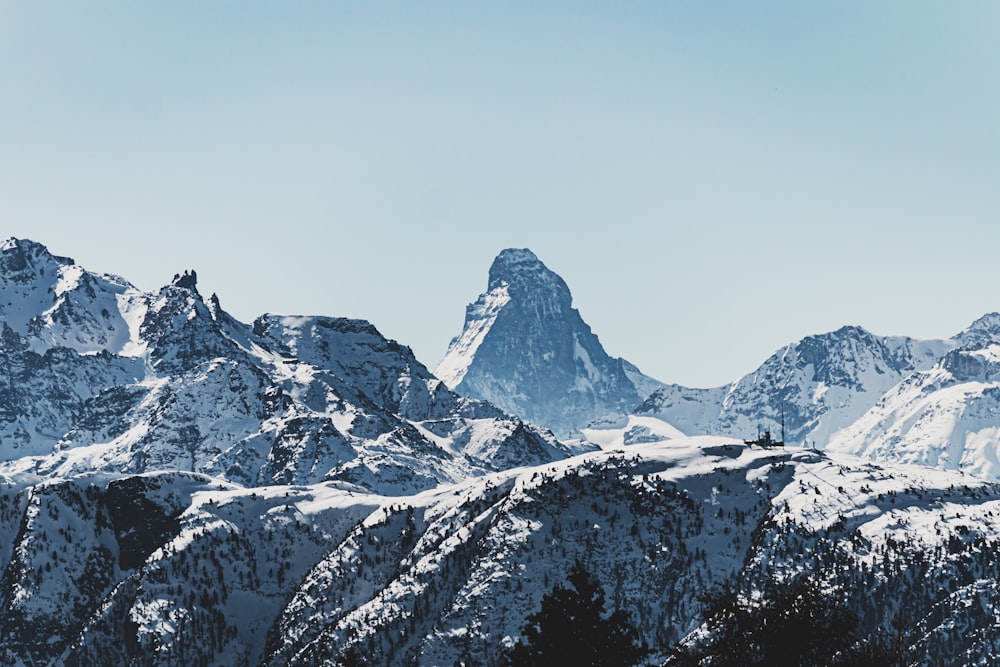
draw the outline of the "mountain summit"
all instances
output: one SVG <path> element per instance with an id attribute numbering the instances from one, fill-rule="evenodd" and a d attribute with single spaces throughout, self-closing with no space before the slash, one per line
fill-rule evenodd
<path id="1" fill-rule="evenodd" d="M 563 279 L 547 267 L 528 249 L 505 249 L 496 257 L 490 269 L 487 291 L 467 307 L 463 331 L 452 343 L 434 373 L 458 393 L 490 402 L 529 421 L 549 428 L 559 436 L 570 436 L 596 418 L 628 412 L 644 400 L 660 383 L 646 376 L 626 360 L 611 357 L 572 304 L 571 292 Z"/>
<path id="2" fill-rule="evenodd" d="M 571 306 L 572 298 L 568 287 L 562 278 L 550 270 L 529 249 L 508 249 L 501 252 L 495 259 L 490 269 L 488 287 L 490 291 L 506 286 L 508 292 L 520 301 L 536 306 L 554 315 L 558 313 L 572 310 Z"/>

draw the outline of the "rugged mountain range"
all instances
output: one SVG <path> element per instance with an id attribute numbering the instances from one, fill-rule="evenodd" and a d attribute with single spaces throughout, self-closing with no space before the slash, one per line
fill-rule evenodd
<path id="1" fill-rule="evenodd" d="M 662 383 L 642 374 L 634 365 L 622 359 L 610 357 L 572 303 L 572 296 L 564 280 L 545 266 L 529 249 L 508 249 L 501 252 L 490 267 L 487 291 L 467 307 L 463 332 L 451 342 L 445 356 L 436 368 L 434 373 L 459 394 L 485 400 L 528 421 L 549 428 L 560 437 L 569 437 L 597 418 L 630 411 Z"/>
<path id="2" fill-rule="evenodd" d="M 600 429 L 616 429 L 632 415 L 642 418 L 624 441 L 639 442 L 675 429 L 682 434 L 754 439 L 765 429 L 795 445 L 863 455 L 879 461 L 912 462 L 1000 477 L 1000 434 L 996 414 L 1000 384 L 993 359 L 1000 356 L 1000 315 L 988 314 L 948 340 L 931 340 L 878 336 L 856 325 L 805 338 L 778 350 L 755 371 L 725 386 L 705 389 L 669 384 L 645 376 L 625 360 L 610 358 L 572 304 L 569 288 L 529 250 L 503 250 L 491 266 L 487 291 L 468 307 L 464 327 L 434 372 L 460 394 L 485 399 L 533 423 L 550 426 L 559 436 L 603 444 L 610 439 Z M 667 425 L 652 426 L 650 419 L 662 420 Z"/>
<path id="3" fill-rule="evenodd" d="M 785 436 L 789 442 L 824 447 L 833 435 L 857 420 L 886 392 L 912 373 L 932 367 L 943 354 L 957 345 L 954 341 L 921 341 L 900 337 L 878 337 L 859 327 L 844 327 L 836 331 L 809 337 L 780 349 L 753 372 L 726 386 L 710 389 L 693 389 L 672 385 L 658 390 L 636 409 L 635 413 L 661 417 L 686 433 L 711 433 L 736 437 L 756 437 L 757 428 L 771 428 L 776 437 L 784 412 Z"/>
<path id="4" fill-rule="evenodd" d="M 184 272 L 157 292 L 142 292 L 120 277 L 90 272 L 34 242 L 12 239 L 0 246 L 0 665 L 11 665 L 472 665 L 501 664 L 531 618 L 577 564 L 588 571 L 649 650 L 642 664 L 661 665 L 717 633 L 717 590 L 765 606 L 769 591 L 814 581 L 837 613 L 856 620 L 856 644 L 889 648 L 899 664 L 994 665 L 1000 658 L 1000 577 L 1000 486 L 980 476 L 900 463 L 900 459 L 994 475 L 998 387 L 1000 316 L 988 316 L 948 341 L 879 338 L 855 327 L 806 339 L 774 354 L 757 372 L 725 388 L 702 390 L 662 385 L 607 355 L 573 308 L 565 284 L 527 251 L 505 251 L 493 266 L 489 291 L 475 303 L 442 371 L 459 390 L 468 376 L 522 406 L 521 382 L 550 383 L 555 405 L 573 416 L 561 425 L 601 450 L 573 456 L 550 434 L 474 397 L 460 397 L 418 362 L 407 347 L 386 339 L 368 322 L 338 318 L 265 315 L 246 325 L 227 315 L 216 296 L 202 297 L 195 272 Z M 746 447 L 740 438 L 760 425 L 776 427 L 783 411 L 790 440 L 827 445 L 827 449 Z M 587 429 L 583 419 L 618 412 Z M 702 429 L 721 435 L 689 437 Z"/>
<path id="5" fill-rule="evenodd" d="M 686 434 L 708 433 L 738 437 L 754 437 L 759 429 L 768 428 L 777 437 L 783 418 L 788 443 L 864 456 L 880 462 L 907 462 L 1000 478 L 1000 401 L 1000 378 L 997 373 L 1000 344 L 999 316 L 991 313 L 950 339 L 923 341 L 898 337 L 878 337 L 858 327 L 846 327 L 831 333 L 809 337 L 778 351 L 757 370 L 730 385 L 713 389 L 692 389 L 671 385 L 658 390 L 634 411 L 638 415 L 663 419 Z"/>
<path id="6" fill-rule="evenodd" d="M 431 486 L 513 466 L 547 462 L 567 456 L 566 449 L 551 436 L 483 402 L 457 396 L 429 372 L 406 347 L 386 339 L 368 322 L 335 318 L 264 315 L 248 326 L 226 314 L 215 295 L 205 299 L 198 290 L 196 273 L 186 271 L 156 293 L 142 293 L 122 278 L 90 272 L 34 242 L 12 238 L 0 246 L 0 456 L 7 461 L 0 470 L 51 477 L 94 471 L 139 473 L 166 470 L 198 472 L 243 485 L 294 484 L 333 480 L 382 493 L 412 493 Z"/>

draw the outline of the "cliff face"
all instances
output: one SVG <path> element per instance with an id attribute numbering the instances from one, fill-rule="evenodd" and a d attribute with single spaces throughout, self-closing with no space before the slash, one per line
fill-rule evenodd
<path id="1" fill-rule="evenodd" d="M 463 331 L 452 343 L 434 373 L 460 394 L 485 400 L 563 437 L 571 436 L 597 418 L 630 412 L 660 383 L 645 377 L 624 360 L 610 357 L 573 305 L 568 285 L 528 250 L 507 249 L 500 253 L 490 268 L 487 291 L 467 308 Z"/>

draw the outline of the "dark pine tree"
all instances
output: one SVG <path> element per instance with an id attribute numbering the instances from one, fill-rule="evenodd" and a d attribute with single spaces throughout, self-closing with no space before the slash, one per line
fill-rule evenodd
<path id="1" fill-rule="evenodd" d="M 693 645 L 678 646 L 666 667 L 748 667 L 755 666 L 782 667 L 842 666 L 889 667 L 903 663 L 900 649 L 892 647 L 879 636 L 862 634 L 858 617 L 833 595 L 823 589 L 816 579 L 804 575 L 791 583 L 768 582 L 761 598 L 753 599 L 732 589 L 726 589 L 707 598 L 704 613 L 708 637 Z"/>
<path id="2" fill-rule="evenodd" d="M 605 595 L 602 587 L 578 561 L 568 577 L 569 587 L 557 586 L 542 598 L 540 610 L 528 618 L 519 643 L 507 654 L 510 667 L 527 667 L 559 665 L 572 665 L 576 667 L 623 667 L 635 665 L 647 651 L 645 645 L 641 642 L 626 613 L 618 609 L 605 619 Z"/>

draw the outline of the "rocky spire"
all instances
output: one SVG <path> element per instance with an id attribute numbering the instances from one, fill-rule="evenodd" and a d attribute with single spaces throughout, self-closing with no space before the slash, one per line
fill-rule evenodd
<path id="1" fill-rule="evenodd" d="M 175 274 L 172 281 L 172 285 L 178 287 L 190 290 L 197 293 L 197 273 L 193 270 L 187 270 L 182 274 Z"/>

